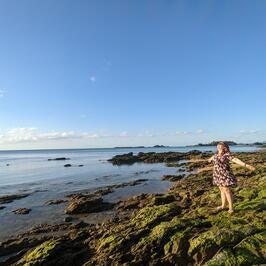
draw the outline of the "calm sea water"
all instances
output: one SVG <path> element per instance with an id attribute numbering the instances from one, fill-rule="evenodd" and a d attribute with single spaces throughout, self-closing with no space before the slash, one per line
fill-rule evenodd
<path id="1" fill-rule="evenodd" d="M 162 181 L 161 177 L 166 174 L 176 174 L 176 168 L 168 167 L 163 163 L 150 164 L 142 163 L 137 163 L 129 165 L 114 166 L 106 160 L 111 158 L 115 155 L 131 152 L 135 154 L 139 152 L 162 152 L 173 151 L 186 152 L 194 149 L 216 151 L 214 146 L 206 147 L 138 148 L 117 148 L 95 149 L 44 150 L 24 151 L 0 151 L 0 195 L 12 194 L 24 192 L 33 192 L 30 196 L 5 204 L 6 208 L 0 210 L 0 240 L 12 234 L 22 232 L 32 226 L 44 223 L 50 223 L 62 222 L 65 216 L 64 209 L 67 203 L 48 206 L 44 204 L 47 200 L 64 198 L 66 194 L 81 190 L 94 190 L 99 187 L 126 182 L 142 178 L 149 179 L 139 185 L 115 189 L 113 193 L 102 196 L 105 201 L 117 201 L 141 193 L 164 193 L 173 184 L 168 181 Z M 89 214 L 86 221 L 95 223 L 104 221 L 103 217 L 108 217 L 109 214 L 107 210 L 105 213 L 99 213 Z M 31 212 L 26 215 L 15 215 L 12 210 L 22 207 L 31 208 Z M 232 146 L 231 151 L 252 151 L 256 149 L 255 147 L 239 146 Z M 55 158 L 58 157 L 67 157 L 71 160 L 63 161 L 48 161 L 49 158 Z M 76 165 L 84 164 L 84 167 L 63 167 L 67 162 Z"/>
<path id="2" fill-rule="evenodd" d="M 210 150 L 215 151 L 215 147 L 211 146 L 193 147 L 137 148 L 114 148 L 92 149 L 45 150 L 13 151 L 0 151 L 0 194 L 15 193 L 24 190 L 46 189 L 60 191 L 71 191 L 74 189 L 82 189 L 86 183 L 86 187 L 98 187 L 125 181 L 131 179 L 135 172 L 153 170 L 160 171 L 166 168 L 161 164 L 148 164 L 138 163 L 131 165 L 114 166 L 106 160 L 116 155 L 131 152 L 135 154 L 139 152 L 164 152 L 171 151 L 186 152 L 193 149 L 202 150 Z M 256 149 L 255 147 L 239 146 L 232 146 L 231 151 L 252 151 Z M 63 161 L 48 161 L 49 158 L 55 158 L 58 157 L 67 157 L 71 160 Z M 84 164 L 84 167 L 73 167 L 67 168 L 63 166 L 67 163 L 74 165 Z"/>

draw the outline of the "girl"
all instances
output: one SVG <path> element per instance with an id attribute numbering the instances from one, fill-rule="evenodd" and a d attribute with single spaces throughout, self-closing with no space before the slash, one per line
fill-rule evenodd
<path id="1" fill-rule="evenodd" d="M 221 194 L 221 198 L 222 204 L 221 206 L 217 207 L 217 211 L 225 208 L 226 200 L 227 199 L 229 206 L 228 213 L 234 213 L 233 206 L 233 195 L 231 190 L 231 186 L 237 186 L 237 180 L 232 171 L 229 164 L 229 160 L 239 165 L 247 168 L 252 171 L 256 168 L 252 166 L 245 163 L 239 159 L 231 155 L 229 147 L 226 143 L 220 141 L 217 145 L 217 152 L 207 160 L 210 162 L 214 162 L 213 175 L 213 184 L 218 186 L 220 190 Z"/>

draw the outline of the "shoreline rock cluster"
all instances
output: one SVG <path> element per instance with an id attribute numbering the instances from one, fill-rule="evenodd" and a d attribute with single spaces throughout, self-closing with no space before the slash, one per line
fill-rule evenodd
<path id="1" fill-rule="evenodd" d="M 115 216 L 108 221 L 100 224 L 88 224 L 84 222 L 67 222 L 55 225 L 43 225 L 0 243 L 0 254 L 6 256 L 1 265 L 83 265 L 87 266 L 98 265 L 207 265 L 257 265 L 266 263 L 266 182 L 266 151 L 244 153 L 237 153 L 237 157 L 256 166 L 256 170 L 252 172 L 232 164 L 233 170 L 238 180 L 238 186 L 233 189 L 235 213 L 230 215 L 227 211 L 217 211 L 216 207 L 220 202 L 219 188 L 212 185 L 212 170 L 207 168 L 205 162 L 199 163 L 191 159 L 208 157 L 208 153 L 182 154 L 160 153 L 140 154 L 136 157 L 132 154 L 128 154 L 123 157 L 116 157 L 112 162 L 116 164 L 138 162 L 176 162 L 178 170 L 180 160 L 188 160 L 182 167 L 199 171 L 195 171 L 184 178 L 178 179 L 169 189 L 167 193 L 141 194 L 117 203 Z M 109 193 L 109 189 L 104 189 L 97 194 Z M 76 195 L 79 199 L 86 194 Z M 87 199 L 91 197 L 87 192 Z"/>
<path id="2" fill-rule="evenodd" d="M 181 152 L 163 152 L 159 153 L 155 152 L 151 152 L 143 153 L 145 152 L 140 152 L 136 155 L 135 155 L 131 152 L 125 154 L 119 155 L 117 155 L 107 161 L 111 162 L 114 165 L 133 164 L 137 162 L 150 163 L 164 163 L 175 162 L 186 159 L 190 159 L 192 156 L 196 156 L 199 155 L 203 157 L 204 157 L 208 156 L 209 152 L 202 152 L 197 150 L 193 150 L 185 153 Z"/>

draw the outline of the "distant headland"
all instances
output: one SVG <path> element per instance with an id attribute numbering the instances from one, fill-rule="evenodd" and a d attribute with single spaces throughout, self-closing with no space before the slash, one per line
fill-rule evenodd
<path id="1" fill-rule="evenodd" d="M 147 148 L 147 146 L 126 146 L 128 147 L 123 146 L 119 147 L 120 146 L 116 147 L 113 147 L 118 149 L 125 148 Z M 157 148 L 162 148 L 169 147 L 171 146 L 159 145 L 155 145 L 150 147 Z"/>
<path id="2" fill-rule="evenodd" d="M 253 146 L 266 147 L 266 141 L 262 142 L 246 143 L 238 143 L 234 141 L 224 140 L 223 142 L 227 143 L 230 146 Z M 117 149 L 121 149 L 136 148 L 166 148 L 175 147 L 177 146 L 161 145 L 156 145 L 152 146 L 118 146 L 113 148 Z M 205 143 L 201 143 L 189 145 L 184 145 L 184 147 L 189 147 L 208 146 L 215 146 L 221 141 L 211 141 L 213 142 Z"/>
<path id="3" fill-rule="evenodd" d="M 231 146 L 255 146 L 266 147 L 266 142 L 262 142 L 246 143 L 237 143 L 233 141 L 222 141 L 224 142 Z M 209 143 L 201 143 L 194 145 L 187 145 L 187 147 L 196 146 L 215 146 L 221 141 L 213 141 Z"/>

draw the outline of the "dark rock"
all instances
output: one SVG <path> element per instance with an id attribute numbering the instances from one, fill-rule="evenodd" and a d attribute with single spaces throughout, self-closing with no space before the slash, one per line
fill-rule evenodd
<path id="1" fill-rule="evenodd" d="M 66 222 L 70 222 L 74 219 L 70 216 L 66 216 L 68 217 L 65 217 L 64 221 Z"/>
<path id="2" fill-rule="evenodd" d="M 49 205 L 60 204 L 68 201 L 69 200 L 64 200 L 60 199 L 58 200 L 49 200 L 45 202 L 45 205 Z"/>
<path id="3" fill-rule="evenodd" d="M 132 164 L 138 161 L 140 161 L 138 157 L 138 156 L 133 155 L 133 152 L 130 152 L 126 154 L 118 155 L 115 156 L 111 159 L 106 160 L 109 161 L 113 163 L 115 165 L 128 164 Z"/>
<path id="4" fill-rule="evenodd" d="M 28 248 L 30 248 L 36 245 L 37 245 L 43 241 L 43 239 L 31 238 L 23 237 L 20 237 L 16 238 L 11 238 L 2 242 L 0 242 L 0 252 L 1 256 L 5 256 L 11 254 L 18 253 L 18 252 Z M 6 264 L 4 265 L 8 265 L 10 264 Z"/>
<path id="5" fill-rule="evenodd" d="M 159 163 L 163 162 L 167 163 L 172 162 L 176 162 L 183 159 L 188 159 L 192 156 L 198 155 L 206 153 L 204 153 L 198 150 L 191 150 L 193 151 L 185 152 L 163 152 L 159 153 L 153 152 L 146 152 L 148 153 L 139 152 L 137 155 L 133 155 L 133 152 L 127 153 L 128 154 L 117 155 L 106 161 L 113 162 L 111 163 L 115 165 L 128 164 L 132 164 L 136 162 L 153 163 Z"/>
<path id="6" fill-rule="evenodd" d="M 176 195 L 170 194 L 157 194 L 153 199 L 153 204 L 156 205 L 161 205 L 165 204 L 170 203 L 177 200 L 177 199 L 181 199 L 180 198 L 175 196 Z"/>
<path id="7" fill-rule="evenodd" d="M 32 193 L 23 193 L 25 194 L 20 194 L 8 195 L 0 196 L 0 204 L 10 203 L 11 202 L 15 200 L 23 198 L 28 196 Z"/>
<path id="8" fill-rule="evenodd" d="M 183 198 L 181 202 L 183 207 L 185 208 L 189 208 L 191 206 L 192 202 L 192 200 L 189 192 L 187 192 L 185 197 Z"/>
<path id="9" fill-rule="evenodd" d="M 84 228 L 89 226 L 91 225 L 83 221 L 81 221 L 75 224 L 72 224 L 72 227 L 76 228 L 74 229 L 79 229 Z"/>
<path id="10" fill-rule="evenodd" d="M 73 165 L 69 164 L 65 164 L 64 167 L 71 167 Z"/>
<path id="11" fill-rule="evenodd" d="M 143 207 L 148 204 L 149 204 L 149 199 L 153 196 L 148 194 L 142 193 L 141 194 L 134 196 L 128 198 L 128 199 L 117 202 L 117 204 L 116 209 L 121 211 L 124 210 L 130 210 L 139 208 Z"/>
<path id="12" fill-rule="evenodd" d="M 11 211 L 15 214 L 24 214 L 22 215 L 27 214 L 32 210 L 28 208 L 18 208 L 18 209 Z"/>
<path id="13" fill-rule="evenodd" d="M 63 157 L 60 157 L 56 158 L 49 158 L 48 161 L 52 161 L 57 160 L 55 161 L 60 160 L 70 160 L 70 158 Z"/>
<path id="14" fill-rule="evenodd" d="M 93 197 L 90 195 L 76 195 L 71 198 L 68 206 L 65 210 L 66 215 L 67 214 L 74 214 L 87 213 L 98 212 L 109 209 L 113 208 L 115 204 L 102 201 L 104 200 L 100 197 Z"/>
<path id="15" fill-rule="evenodd" d="M 203 195 L 205 191 L 206 190 L 200 189 L 198 190 L 197 190 L 193 192 L 192 191 L 192 196 L 198 197 L 199 196 Z"/>
<path id="16" fill-rule="evenodd" d="M 177 181 L 183 178 L 184 176 L 185 178 L 185 174 L 181 174 L 179 175 L 164 175 L 162 178 L 162 180 L 167 180 L 173 182 Z"/>

